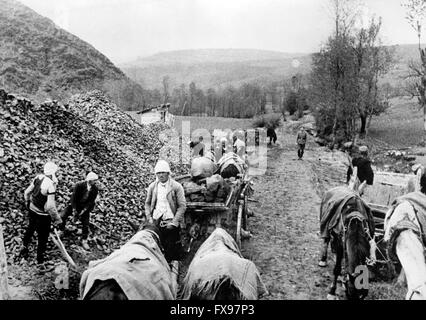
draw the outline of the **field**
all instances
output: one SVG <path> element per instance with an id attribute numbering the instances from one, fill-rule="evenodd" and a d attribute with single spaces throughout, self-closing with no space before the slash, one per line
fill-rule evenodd
<path id="1" fill-rule="evenodd" d="M 368 135 L 374 139 L 378 139 L 396 148 L 413 147 L 419 145 L 423 138 L 423 111 L 419 109 L 417 101 L 413 99 L 410 100 L 406 98 L 396 98 L 391 100 L 391 107 L 386 113 L 378 117 L 374 117 L 372 120 Z"/>
<path id="2" fill-rule="evenodd" d="M 199 129 L 207 129 L 210 133 L 215 129 L 219 129 L 223 130 L 228 129 L 232 130 L 241 129 L 245 129 L 252 128 L 253 119 L 237 119 L 233 118 L 213 117 L 176 116 L 174 128 L 180 133 L 182 133 L 182 125 L 188 123 L 190 127 L 190 132 Z"/>

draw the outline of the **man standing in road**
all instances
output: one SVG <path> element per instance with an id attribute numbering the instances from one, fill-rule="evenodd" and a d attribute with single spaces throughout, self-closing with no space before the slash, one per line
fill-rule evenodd
<path id="1" fill-rule="evenodd" d="M 38 242 L 37 251 L 37 263 L 40 264 L 44 263 L 45 259 L 45 252 L 47 247 L 47 243 L 51 227 L 51 220 L 57 226 L 62 222 L 57 210 L 55 200 L 56 187 L 58 181 L 55 174 L 59 168 L 54 162 L 47 162 L 44 167 L 44 174 L 37 175 L 28 188 L 24 191 L 24 197 L 27 207 L 29 210 L 29 223 L 23 239 L 23 247 L 21 254 L 25 259 L 28 257 L 29 251 L 28 247 L 35 231 L 37 231 Z"/>
<path id="2" fill-rule="evenodd" d="M 180 236 L 181 225 L 183 225 L 184 214 L 186 210 L 186 201 L 182 185 L 170 177 L 171 172 L 169 164 L 164 160 L 159 160 L 154 169 L 156 177 L 156 181 L 150 184 L 147 191 L 147 197 L 145 203 L 145 213 L 148 223 L 154 223 L 159 227 L 164 241 L 163 248 L 164 246 L 166 260 L 169 262 L 182 259 L 183 251 Z"/>
<path id="3" fill-rule="evenodd" d="M 307 140 L 307 134 L 304 127 L 302 126 L 299 131 L 297 137 L 298 152 L 298 156 L 299 160 L 301 160 L 304 154 L 304 151 Z"/>
<path id="4" fill-rule="evenodd" d="M 70 204 L 63 213 L 62 218 L 63 221 L 60 228 L 63 231 L 65 228 L 67 218 L 74 213 L 74 221 L 80 220 L 82 224 L 82 246 L 85 250 L 89 250 L 88 240 L 90 220 L 90 214 L 94 208 L 96 199 L 99 191 L 97 184 L 98 180 L 99 180 L 98 175 L 91 171 L 86 177 L 85 181 L 81 181 L 76 183 L 73 188 L 73 192 L 71 197 Z"/>

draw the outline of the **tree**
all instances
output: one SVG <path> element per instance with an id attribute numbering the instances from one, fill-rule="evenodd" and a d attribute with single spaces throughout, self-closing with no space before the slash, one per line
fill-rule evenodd
<path id="1" fill-rule="evenodd" d="M 360 28 L 354 38 L 354 49 L 356 62 L 355 75 L 357 79 L 357 102 L 355 105 L 361 121 L 360 134 L 364 135 L 368 126 L 367 119 L 369 124 L 373 115 L 379 114 L 385 110 L 387 105 L 387 100 L 381 94 L 378 86 L 379 78 L 388 71 L 393 62 L 392 53 L 389 49 L 381 45 L 379 35 L 381 24 L 381 18 L 377 21 L 372 17 L 368 26 L 364 28 Z"/>
<path id="2" fill-rule="evenodd" d="M 379 77 L 387 71 L 392 63 L 391 52 L 381 45 L 379 37 L 381 22 L 371 18 L 367 26 L 355 27 L 359 11 L 358 7 L 352 7 L 348 1 L 333 0 L 335 31 L 318 53 L 313 55 L 312 71 L 310 77 L 310 99 L 315 108 L 315 112 L 317 125 L 324 135 L 332 135 L 334 144 L 337 140 L 353 138 L 357 129 L 357 120 L 360 120 L 359 133 L 364 136 L 369 120 L 373 115 L 377 115 L 385 109 L 387 105 L 378 85 Z"/>
<path id="3" fill-rule="evenodd" d="M 169 102 L 169 90 L 170 84 L 169 86 L 170 78 L 169 76 L 164 76 L 162 80 L 163 88 L 163 98 L 164 96 L 163 103 L 165 104 Z"/>
<path id="4" fill-rule="evenodd" d="M 420 57 L 420 64 L 412 61 L 409 65 L 410 71 L 409 77 L 412 81 L 410 84 L 411 89 L 410 91 L 413 96 L 417 97 L 419 105 L 423 109 L 424 117 L 424 129 L 426 133 L 426 51 L 421 46 L 421 40 L 423 24 L 426 14 L 426 0 L 409 0 L 403 5 L 406 10 L 406 18 L 413 29 L 417 32 L 419 53 Z M 426 142 L 426 134 L 424 139 Z"/>

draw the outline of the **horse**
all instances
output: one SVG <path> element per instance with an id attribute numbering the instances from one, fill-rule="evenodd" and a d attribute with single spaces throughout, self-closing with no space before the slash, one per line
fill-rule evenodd
<path id="1" fill-rule="evenodd" d="M 83 272 L 80 282 L 80 296 L 82 300 L 175 300 L 176 296 L 176 284 L 171 271 L 170 267 L 165 258 L 162 247 L 162 238 L 161 233 L 158 227 L 154 225 L 148 225 L 139 231 L 123 246 L 104 259 L 89 262 L 89 268 Z"/>
<path id="2" fill-rule="evenodd" d="M 189 267 L 186 275 L 183 281 L 182 289 L 179 295 L 183 300 L 254 300 L 267 293 L 267 291 L 260 277 L 258 270 L 252 261 L 244 259 L 235 241 L 224 229 L 217 227 L 199 248 L 196 253 Z"/>
<path id="3" fill-rule="evenodd" d="M 367 267 L 367 262 L 375 261 L 374 219 L 369 208 L 362 199 L 359 192 L 364 188 L 365 182 L 360 185 L 357 176 L 357 168 L 355 168 L 349 186 L 343 186 L 331 189 L 326 192 L 322 199 L 320 211 L 320 225 L 323 242 L 319 264 L 320 268 L 327 266 L 327 251 L 329 243 L 331 242 L 331 247 L 336 256 L 336 260 L 333 272 L 334 277 L 327 296 L 328 300 L 336 300 L 337 278 L 341 275 L 343 258 L 345 263 L 345 275 L 343 282 L 345 289 L 346 297 L 351 300 L 364 299 L 368 294 L 368 289 L 363 286 L 359 288 L 355 285 L 356 279 L 360 275 L 357 271 L 359 265 Z"/>
<path id="4" fill-rule="evenodd" d="M 388 245 L 388 258 L 391 260 L 401 264 L 402 268 L 400 277 L 405 275 L 407 287 L 406 300 L 426 300 L 426 267 L 425 252 L 426 236 L 423 230 L 426 225 L 426 195 L 422 192 L 411 192 L 395 200 L 391 208 L 386 214 L 384 228 L 385 229 L 384 240 Z"/>

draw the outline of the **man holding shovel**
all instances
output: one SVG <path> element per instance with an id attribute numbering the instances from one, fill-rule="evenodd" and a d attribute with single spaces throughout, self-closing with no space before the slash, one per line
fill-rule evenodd
<path id="1" fill-rule="evenodd" d="M 58 181 L 55 175 L 59 167 L 53 162 L 48 162 L 45 164 L 43 174 L 37 175 L 28 188 L 24 191 L 24 197 L 27 207 L 29 210 L 29 223 L 23 239 L 23 247 L 21 254 L 24 258 L 28 257 L 29 251 L 28 247 L 35 231 L 37 231 L 38 240 L 37 255 L 37 261 L 39 265 L 45 262 L 45 253 L 51 227 L 52 219 L 55 226 L 59 225 L 62 221 L 57 211 L 55 200 L 56 187 Z"/>
<path id="2" fill-rule="evenodd" d="M 71 215 L 74 215 L 74 222 L 80 219 L 82 226 L 82 246 L 85 250 L 89 250 L 90 248 L 87 241 L 89 233 L 90 215 L 91 212 L 94 208 L 96 199 L 99 191 L 97 183 L 99 179 L 97 174 L 90 172 L 86 177 L 85 181 L 77 182 L 74 186 L 70 205 L 65 210 L 62 215 L 63 222 L 60 226 L 61 231 L 65 230 L 66 219 Z"/>

